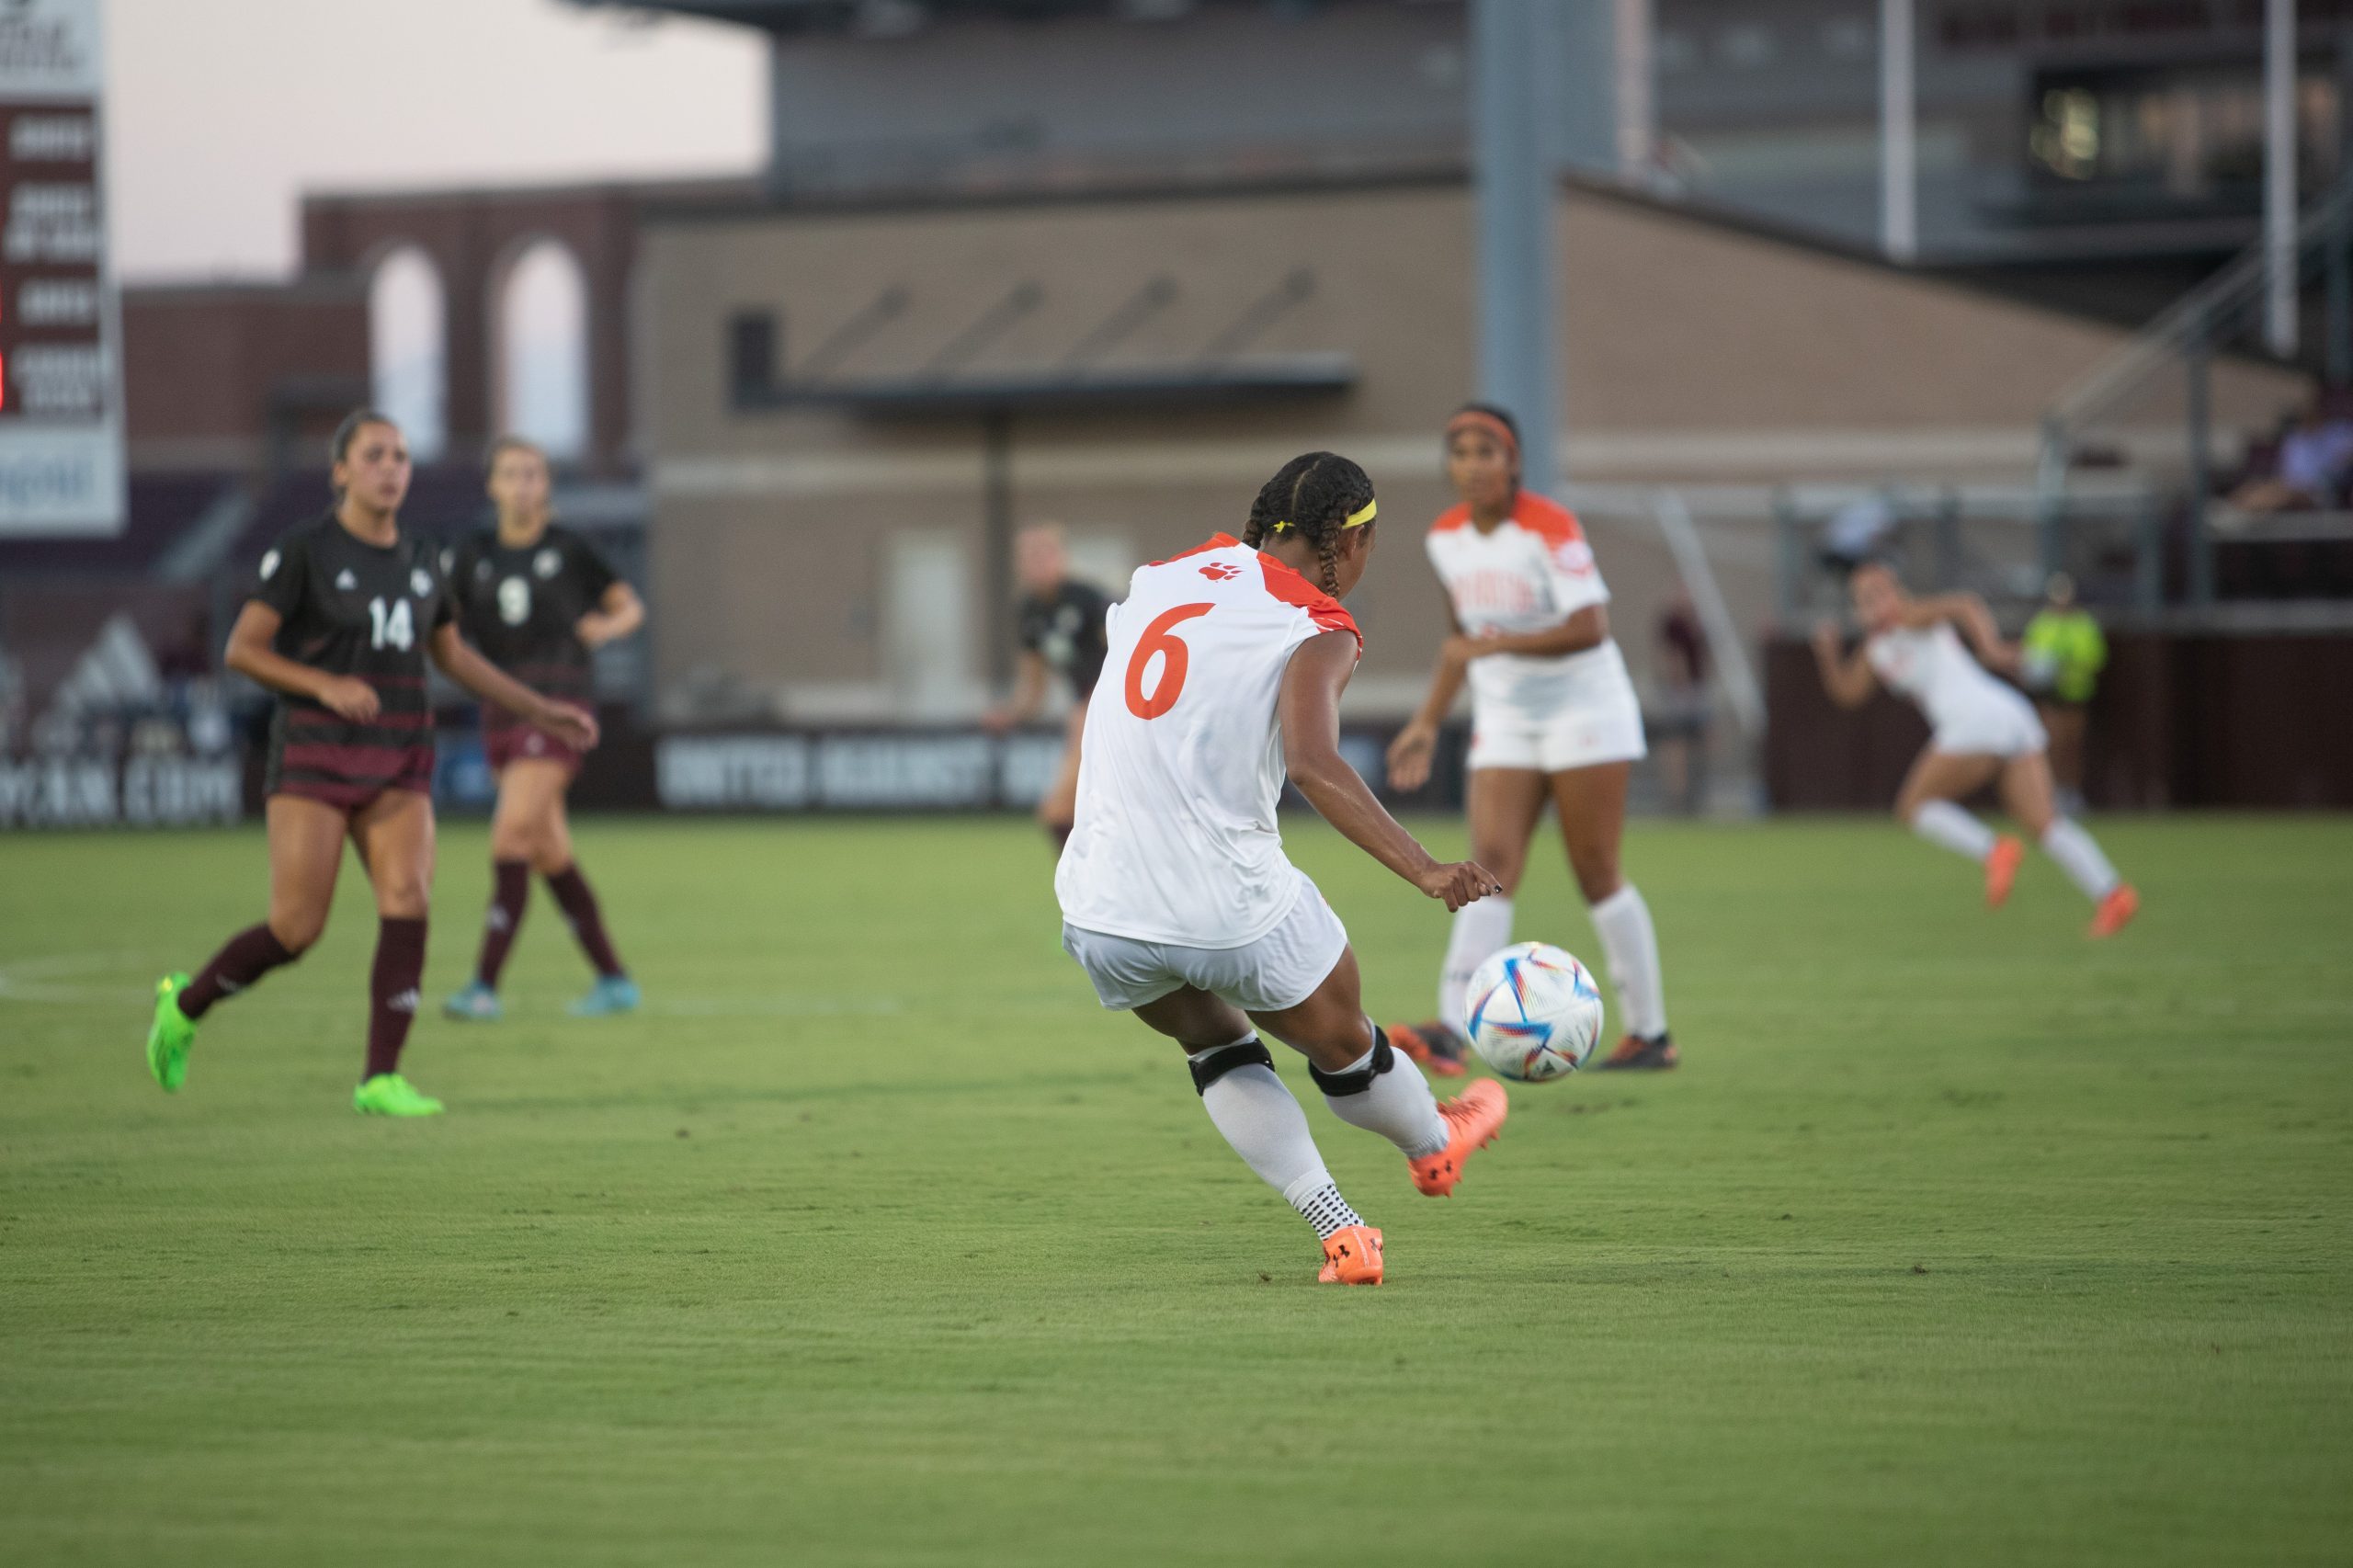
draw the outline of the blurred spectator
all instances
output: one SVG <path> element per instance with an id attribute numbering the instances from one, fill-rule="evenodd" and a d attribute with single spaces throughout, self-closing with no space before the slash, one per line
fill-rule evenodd
<path id="1" fill-rule="evenodd" d="M 2049 739 L 2049 756 L 2062 812 L 2074 816 L 2083 811 L 2084 742 L 2087 711 L 2109 652 L 2097 620 L 2075 603 L 2075 585 L 2067 573 L 2053 573 L 2047 582 L 2045 604 L 2029 623 L 2021 640 L 2021 674 L 2035 699 Z"/>
<path id="2" fill-rule="evenodd" d="M 2334 510 L 2339 504 L 2348 473 L 2353 473 L 2353 418 L 2336 399 L 2322 396 L 2301 413 L 2282 436 L 2268 463 L 2260 462 L 2229 496 L 2232 506 L 2249 512 Z"/>
<path id="3" fill-rule="evenodd" d="M 1687 814 L 1696 814 L 1704 803 L 1708 723 L 1710 715 L 1709 653 L 1705 634 L 1687 590 L 1678 587 L 1663 609 L 1656 629 L 1658 658 L 1653 733 L 1663 790 L 1672 807 Z"/>

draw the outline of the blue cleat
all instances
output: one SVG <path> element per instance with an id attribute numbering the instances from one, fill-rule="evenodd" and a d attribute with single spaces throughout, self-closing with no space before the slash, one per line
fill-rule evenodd
<path id="1" fill-rule="evenodd" d="M 597 1017 L 617 1015 L 634 1011 L 640 1005 L 641 994 L 637 983 L 626 975 L 609 975 L 599 978 L 590 992 L 572 1004 L 567 1011 L 574 1017 Z"/>
<path id="2" fill-rule="evenodd" d="M 503 1017 L 503 1007 L 495 992 L 475 980 L 446 1000 L 442 1011 L 451 1018 L 471 1021 L 494 1021 Z"/>

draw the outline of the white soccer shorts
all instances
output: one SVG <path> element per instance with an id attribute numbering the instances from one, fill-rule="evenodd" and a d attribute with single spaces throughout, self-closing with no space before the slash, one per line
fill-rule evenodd
<path id="1" fill-rule="evenodd" d="M 1992 756 L 2008 759 L 2046 750 L 2048 735 L 2031 706 L 2022 698 L 2006 689 L 1992 692 L 1937 726 L 1930 742 L 1931 749 L 1948 755 Z"/>
<path id="2" fill-rule="evenodd" d="M 1472 735 L 1466 764 L 1468 768 L 1525 768 L 1549 774 L 1643 758 L 1647 751 L 1641 705 L 1615 642 L 1608 642 L 1572 662 L 1565 682 L 1541 705 L 1474 700 Z"/>
<path id="3" fill-rule="evenodd" d="M 1141 940 L 1063 925 L 1063 946 L 1086 971 L 1106 1010 L 1132 1010 L 1188 984 L 1215 994 L 1249 1013 L 1281 1011 L 1304 1002 L 1336 967 L 1348 944 L 1345 927 L 1309 877 L 1299 872 L 1299 893 L 1289 914 L 1272 929 L 1254 942 L 1233 948 L 1200 948 Z"/>

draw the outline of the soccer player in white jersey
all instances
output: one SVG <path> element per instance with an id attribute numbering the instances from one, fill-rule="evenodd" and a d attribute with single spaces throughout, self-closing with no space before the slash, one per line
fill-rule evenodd
<path id="1" fill-rule="evenodd" d="M 1815 629 L 1813 645 L 1824 687 L 1840 707 L 1860 707 L 1879 684 L 1918 705 L 1932 726 L 1932 736 L 1901 788 L 1894 813 L 1921 837 L 1982 863 L 1989 907 L 2006 903 L 2025 849 L 2017 837 L 1997 835 L 1957 802 L 1995 782 L 2006 808 L 2097 907 L 2088 934 L 2104 938 L 2121 929 L 2139 909 L 2138 894 L 2117 873 L 2089 833 L 2057 811 L 2043 729 L 2029 701 L 1984 668 L 2017 669 L 2018 651 L 2003 640 L 1986 606 L 1972 594 L 1913 598 L 1887 565 L 1867 562 L 1851 574 L 1850 590 L 1865 640 L 1851 655 L 1843 653 L 1838 628 L 1825 621 Z M 1958 626 L 1977 650 L 1973 659 L 1954 629 Z"/>
<path id="2" fill-rule="evenodd" d="M 1335 1116 L 1388 1139 L 1406 1156 L 1413 1182 L 1424 1195 L 1449 1196 L 1470 1154 L 1493 1139 L 1508 1111 L 1502 1086 L 1483 1080 L 1444 1106 L 1360 1007 L 1358 967 L 1338 917 L 1282 851 L 1276 808 L 1286 776 L 1334 828 L 1450 912 L 1499 891 L 1495 876 L 1476 862 L 1438 863 L 1383 808 L 1338 753 L 1337 705 L 1361 653 L 1361 635 L 1340 600 L 1360 579 L 1373 549 L 1376 506 L 1370 480 L 1354 461 L 1316 451 L 1290 461 L 1259 492 L 1241 540 L 1221 533 L 1187 553 L 1137 570 L 1125 600 L 1108 610 L 1107 662 L 1086 709 L 1074 824 L 1056 873 L 1065 949 L 1087 973 L 1105 1008 L 1127 1010 L 1184 1048 L 1207 1113 L 1238 1154 L 1315 1227 L 1324 1245 L 1323 1281 L 1378 1285 L 1383 1277 L 1382 1237 L 1347 1203 L 1325 1168 L 1300 1105 L 1275 1073 L 1261 1031 L 1301 1051 Z"/>
<path id="3" fill-rule="evenodd" d="M 1446 467 L 1460 503 L 1438 517 L 1426 540 L 1428 557 L 1448 595 L 1452 625 L 1421 709 L 1392 742 L 1387 757 L 1391 786 L 1411 791 L 1428 779 L 1439 727 L 1467 679 L 1473 701 L 1467 791 L 1472 856 L 1498 875 L 1505 893 L 1458 912 L 1441 967 L 1436 1020 L 1389 1030 L 1399 1046 L 1443 1074 L 1461 1072 L 1466 984 L 1481 961 L 1511 941 L 1515 894 L 1537 828 L 1548 806 L 1557 812 L 1570 864 L 1619 993 L 1623 1037 L 1600 1067 L 1672 1069 L 1680 1060 L 1669 1031 L 1656 934 L 1646 902 L 1620 868 L 1626 794 L 1633 763 L 1647 753 L 1640 705 L 1608 620 L 1608 593 L 1575 517 L 1551 500 L 1521 489 L 1518 427 L 1502 409 L 1473 403 L 1457 413 L 1446 427 Z"/>

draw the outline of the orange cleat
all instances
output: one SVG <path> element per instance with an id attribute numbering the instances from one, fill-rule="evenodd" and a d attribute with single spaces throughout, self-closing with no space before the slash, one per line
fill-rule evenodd
<path id="1" fill-rule="evenodd" d="M 1445 1151 L 1409 1161 L 1409 1169 L 1415 1187 L 1426 1196 L 1449 1197 L 1471 1153 L 1494 1141 L 1508 1112 L 1508 1097 L 1499 1083 L 1484 1078 L 1469 1085 L 1459 1097 L 1439 1104 L 1438 1110 L 1448 1122 L 1452 1136 Z"/>
<path id="2" fill-rule="evenodd" d="M 1383 1278 L 1382 1232 L 1363 1224 L 1343 1227 L 1323 1242 L 1324 1261 L 1318 1276 L 1319 1283 L 1380 1286 Z"/>
<path id="3" fill-rule="evenodd" d="M 2025 856 L 2024 845 L 2018 837 L 2005 835 L 1999 837 L 1985 862 L 1985 899 L 1988 909 L 1998 909 L 2006 903 L 2011 892 L 2017 874 Z"/>
<path id="4" fill-rule="evenodd" d="M 1450 1077 L 1463 1075 L 1465 1071 L 1460 1040 L 1441 1023 L 1411 1026 L 1392 1023 L 1384 1030 L 1392 1047 L 1435 1075 Z"/>
<path id="5" fill-rule="evenodd" d="M 2136 915 L 2140 902 L 2135 889 L 2129 884 L 2119 884 L 2100 903 L 2087 932 L 2091 938 L 2106 938 L 2120 932 Z"/>
<path id="6" fill-rule="evenodd" d="M 1609 1054 L 1596 1065 L 1602 1070 L 1673 1070 L 1679 1064 L 1679 1053 L 1669 1034 L 1664 1032 L 1648 1040 L 1631 1033 L 1624 1036 Z"/>

